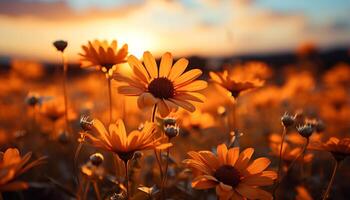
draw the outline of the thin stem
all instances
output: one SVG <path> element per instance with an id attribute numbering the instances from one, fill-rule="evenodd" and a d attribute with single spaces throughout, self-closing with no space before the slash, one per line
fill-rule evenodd
<path id="1" fill-rule="evenodd" d="M 237 101 L 238 100 L 234 99 L 232 101 L 232 118 L 233 124 L 232 124 L 233 126 L 231 130 L 232 130 L 236 133 L 237 128 L 238 130 L 237 123 L 237 116 L 236 107 Z"/>
<path id="2" fill-rule="evenodd" d="M 161 162 L 161 158 L 158 157 L 158 154 L 156 149 L 154 149 L 154 153 L 156 158 L 160 173 L 161 183 L 162 186 L 163 176 L 164 178 Z M 152 113 L 151 121 L 153 122 L 155 121 L 155 117 L 157 108 L 157 104 L 155 104 L 153 108 Z M 160 154 L 161 156 L 161 151 Z M 161 190 L 163 189 L 162 187 Z"/>
<path id="3" fill-rule="evenodd" d="M 327 199 L 329 194 L 334 181 L 335 175 L 339 167 L 339 161 L 336 161 L 332 174 L 330 181 L 327 187 L 326 191 L 323 196 L 322 200 L 326 200 Z"/>
<path id="4" fill-rule="evenodd" d="M 276 186 L 274 187 L 273 194 L 274 200 L 276 195 L 277 194 L 275 194 L 278 187 L 280 183 L 280 181 L 282 170 L 282 165 L 283 161 L 282 154 L 283 146 L 285 138 L 285 137 L 287 130 L 285 126 L 282 127 L 284 127 L 283 130 L 281 138 L 281 142 L 279 154 L 278 169 L 277 175 L 278 175 L 276 183 Z"/>
<path id="5" fill-rule="evenodd" d="M 63 71 L 63 92 L 64 98 L 65 114 L 65 122 L 67 132 L 69 128 L 68 113 L 68 106 L 67 89 L 67 83 L 66 85 L 67 79 L 67 73 L 68 67 L 64 53 L 62 51 L 62 55 Z"/>
<path id="6" fill-rule="evenodd" d="M 170 148 L 167 149 L 166 158 L 165 170 L 164 177 L 162 183 L 162 195 L 164 199 L 165 197 L 164 188 L 165 188 L 167 181 L 168 168 L 169 164 Z M 168 142 L 170 142 L 170 138 L 169 137 Z"/>
<path id="7" fill-rule="evenodd" d="M 84 190 L 83 196 L 83 200 L 86 200 L 87 199 L 87 195 L 90 187 L 90 183 L 92 183 L 88 180 Z"/>
<path id="8" fill-rule="evenodd" d="M 153 107 L 152 114 L 151 122 L 154 122 L 155 121 L 155 117 L 157 108 L 157 104 L 156 103 Z"/>
<path id="9" fill-rule="evenodd" d="M 277 184 L 274 190 L 274 194 L 275 193 L 280 185 L 280 184 L 289 172 L 300 158 L 305 154 L 307 147 L 309 143 L 309 138 L 306 138 L 306 141 L 304 146 L 303 147 L 302 151 L 292 162 L 289 166 L 285 175 L 281 177 L 278 186 Z"/>
<path id="10" fill-rule="evenodd" d="M 109 103 L 109 121 L 111 124 L 113 120 L 113 116 L 112 114 L 113 110 L 112 105 L 112 96 L 111 83 L 111 79 L 109 78 L 107 78 L 108 86 Z"/>
<path id="11" fill-rule="evenodd" d="M 129 200 L 129 183 L 128 168 L 128 161 L 124 161 L 125 167 L 125 180 L 126 184 L 125 182 L 126 188 L 127 200 Z"/>
<path id="12" fill-rule="evenodd" d="M 98 185 L 96 181 L 94 181 L 93 184 L 94 189 L 96 194 L 97 200 L 102 200 L 101 196 L 100 195 L 100 191 Z"/>

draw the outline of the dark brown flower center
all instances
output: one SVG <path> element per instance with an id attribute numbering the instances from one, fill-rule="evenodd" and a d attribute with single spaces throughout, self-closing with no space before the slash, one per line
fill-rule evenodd
<path id="1" fill-rule="evenodd" d="M 241 176 L 238 170 L 232 166 L 228 165 L 224 165 L 220 167 L 215 171 L 214 176 L 217 180 L 227 185 L 229 185 L 235 188 L 236 187 L 237 187 L 240 182 L 240 180 Z"/>
<path id="2" fill-rule="evenodd" d="M 174 95 L 174 91 L 175 91 L 173 83 L 168 79 L 164 77 L 159 77 L 161 78 L 156 78 L 153 80 L 151 82 L 148 86 L 148 89 L 151 94 L 155 97 L 165 99 L 172 98 Z"/>

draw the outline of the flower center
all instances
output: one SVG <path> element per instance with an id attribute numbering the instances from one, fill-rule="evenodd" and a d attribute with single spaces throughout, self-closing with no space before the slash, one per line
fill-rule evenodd
<path id="1" fill-rule="evenodd" d="M 151 82 L 148 86 L 148 89 L 150 93 L 154 96 L 158 98 L 166 99 L 171 98 L 174 96 L 174 92 L 175 90 L 172 82 L 168 79 L 164 77 L 159 77 L 161 78 L 156 78 L 153 80 Z"/>
<path id="2" fill-rule="evenodd" d="M 237 187 L 240 182 L 241 175 L 240 175 L 239 171 L 232 166 L 228 165 L 223 165 L 215 171 L 214 176 L 216 179 L 225 184 L 228 185 L 232 186 L 233 188 Z"/>

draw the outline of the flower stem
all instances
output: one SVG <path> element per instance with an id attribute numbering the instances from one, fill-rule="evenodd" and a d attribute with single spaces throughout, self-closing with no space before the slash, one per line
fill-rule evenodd
<path id="1" fill-rule="evenodd" d="M 87 181 L 87 183 L 84 190 L 83 196 L 83 200 L 86 200 L 87 199 L 87 195 L 90 187 L 90 181 Z"/>
<path id="2" fill-rule="evenodd" d="M 279 179 L 279 182 L 274 189 L 274 195 L 275 193 L 280 185 L 280 184 L 289 172 L 300 158 L 305 154 L 307 147 L 309 143 L 309 138 L 306 138 L 306 141 L 304 146 L 303 147 L 302 151 L 292 162 L 289 166 L 287 170 L 286 174 Z"/>
<path id="3" fill-rule="evenodd" d="M 157 108 L 157 104 L 155 104 L 152 110 L 152 115 L 151 122 L 154 122 L 155 121 L 155 117 Z"/>
<path id="4" fill-rule="evenodd" d="M 163 173 L 161 163 L 161 158 L 158 157 L 158 154 L 156 149 L 154 149 L 154 153 L 158 164 L 161 178 L 161 183 L 163 180 Z M 154 122 L 155 121 L 155 117 L 157 108 L 157 104 L 155 104 L 152 111 L 152 115 L 151 122 Z"/>
<path id="5" fill-rule="evenodd" d="M 277 189 L 280 183 L 280 180 L 282 171 L 283 157 L 282 159 L 283 146 L 285 138 L 285 137 L 287 130 L 285 126 L 284 126 L 281 138 L 281 142 L 279 154 L 278 169 L 277 175 L 278 175 L 277 179 L 276 184 L 273 190 L 273 196 L 275 200 L 275 198 Z"/>
<path id="6" fill-rule="evenodd" d="M 164 189 L 166 185 L 167 181 L 167 177 L 169 164 L 170 148 L 167 149 L 166 158 L 165 170 L 164 177 L 162 183 L 162 195 L 165 200 L 165 195 L 164 191 L 165 193 Z M 170 142 L 170 137 L 168 140 L 169 144 Z"/>
<path id="7" fill-rule="evenodd" d="M 335 166 L 334 166 L 331 178 L 326 190 L 326 191 L 323 196 L 322 200 L 326 200 L 327 199 L 329 194 L 334 181 L 335 175 L 339 167 L 339 161 L 336 161 Z"/>
<path id="8" fill-rule="evenodd" d="M 94 181 L 93 184 L 94 189 L 96 194 L 97 200 L 102 200 L 101 196 L 100 195 L 100 191 L 98 185 L 96 181 Z"/>
<path id="9" fill-rule="evenodd" d="M 108 87 L 109 103 L 109 121 L 111 124 L 113 120 L 113 116 L 112 114 L 113 110 L 112 105 L 112 95 L 111 84 L 111 80 L 108 76 L 107 81 Z"/>
<path id="10" fill-rule="evenodd" d="M 125 182 L 126 190 L 127 200 L 129 200 L 129 194 L 130 196 L 129 191 L 129 183 L 128 168 L 128 161 L 126 161 L 128 160 L 124 161 L 125 167 Z"/>
<path id="11" fill-rule="evenodd" d="M 68 67 L 66 59 L 64 54 L 63 51 L 61 55 L 62 55 L 63 71 L 63 92 L 64 98 L 65 114 L 65 120 L 66 130 L 69 131 L 68 129 L 69 129 L 68 112 L 68 106 L 67 89 L 67 83 L 66 85 L 67 79 L 67 73 Z"/>

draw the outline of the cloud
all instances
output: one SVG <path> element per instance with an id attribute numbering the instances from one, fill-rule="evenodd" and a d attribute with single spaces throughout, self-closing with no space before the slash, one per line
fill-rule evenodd
<path id="1" fill-rule="evenodd" d="M 54 21 L 74 20 L 78 21 L 91 19 L 92 17 L 96 18 L 119 17 L 127 15 L 135 11 L 139 8 L 143 6 L 144 2 L 143 0 L 131 0 L 124 3 L 112 4 L 108 8 L 107 5 L 103 6 L 96 6 L 100 4 L 90 2 L 94 4 L 84 4 L 78 0 L 73 1 L 69 5 L 68 1 L 56 0 L 48 1 L 30 0 L 32 1 L 18 0 L 0 0 L 0 15 L 11 17 L 30 17 Z M 122 2 L 120 1 L 114 1 L 117 2 Z"/>

